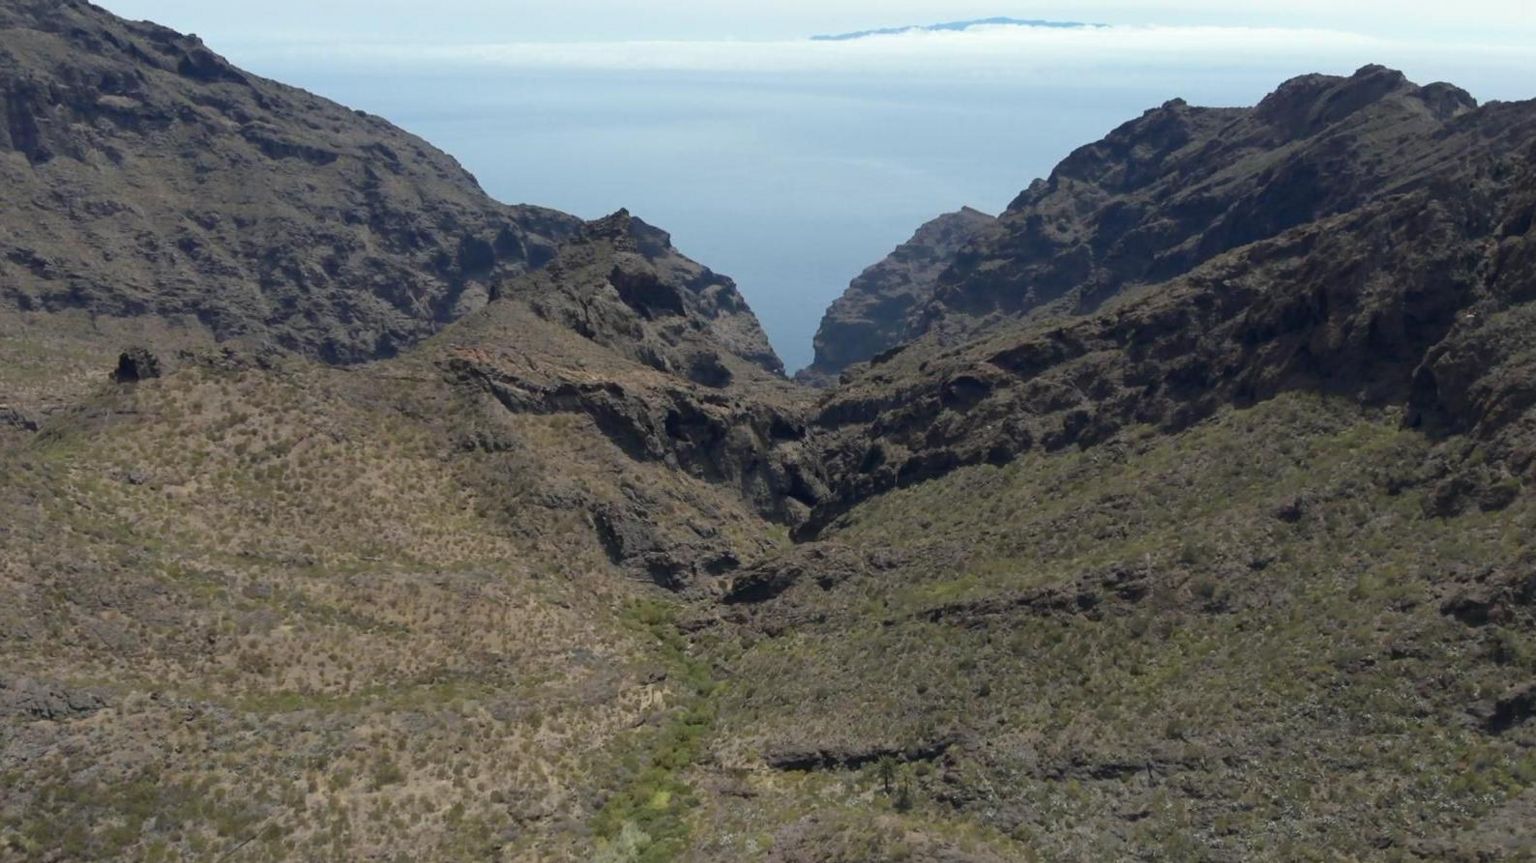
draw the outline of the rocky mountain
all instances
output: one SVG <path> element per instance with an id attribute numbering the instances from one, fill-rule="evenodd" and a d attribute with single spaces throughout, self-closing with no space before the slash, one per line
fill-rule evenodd
<path id="1" fill-rule="evenodd" d="M 1342 394 L 1368 405 L 1396 405 L 1419 422 L 1443 415 L 1420 405 L 1440 390 L 1434 364 L 1465 339 L 1491 343 L 1474 366 L 1503 363 L 1493 355 L 1524 350 L 1490 321 L 1520 316 L 1508 282 L 1526 278 L 1504 262 L 1524 247 L 1536 112 L 1529 103 L 1476 105 L 1446 84 L 1419 88 L 1395 72 L 1368 67 L 1349 79 L 1312 76 L 1288 82 L 1253 111 L 1197 109 L 1173 102 L 1118 130 L 1107 142 L 1077 152 L 1045 182 L 1036 184 L 988 231 L 964 248 L 919 316 L 931 330 L 907 348 L 890 352 L 867 373 L 823 402 L 821 423 L 836 435 L 854 429 L 842 452 L 851 496 L 922 479 L 960 464 L 1008 461 L 1035 447 L 1055 449 L 1105 440 L 1128 425 L 1150 423 L 1177 431 L 1227 404 L 1250 404 L 1293 388 Z M 1103 193 L 1106 186 L 1159 202 L 1135 223 L 1116 222 L 1136 209 Z M 1093 214 L 1081 224 L 1044 215 L 1054 207 Z M 1525 398 L 1508 391 L 1504 421 L 1517 422 Z M 1159 168 L 1136 180 L 1137 166 L 1148 158 Z M 1281 141 L 1276 151 L 1258 151 L 1255 140 Z M 1242 154 L 1235 167 L 1222 167 L 1227 152 Z M 1518 472 L 1530 457 L 1511 453 Z M 1080 175 L 1098 177 L 1087 192 Z M 1214 189 L 1232 196 L 1216 205 Z"/>
<path id="2" fill-rule="evenodd" d="M 1253 108 L 1200 108 L 1175 99 L 1071 154 L 1052 174 L 1021 193 L 992 225 L 972 216 L 946 238 L 932 235 L 949 217 L 924 227 L 909 245 L 859 278 L 831 309 L 817 338 L 817 371 L 836 372 L 926 334 L 954 345 L 1021 316 L 1086 313 L 1124 292 L 1169 281 L 1228 251 L 1280 235 L 1285 231 L 1438 183 L 1455 182 L 1466 159 L 1482 160 L 1510 146 L 1501 111 L 1478 111 L 1472 96 L 1448 84 L 1418 86 L 1396 71 L 1372 66 L 1347 77 L 1315 75 L 1294 78 Z M 904 256 L 923 259 L 910 275 L 899 267 Z"/>
<path id="3" fill-rule="evenodd" d="M 1256 109 L 1199 109 L 1172 102 L 1075 155 L 995 222 L 971 211 L 940 220 L 859 281 L 829 319 L 830 347 L 895 339 L 824 392 L 790 383 L 733 283 L 676 251 L 666 233 L 622 211 L 593 222 L 488 202 L 452 162 L 384 125 L 229 67 L 189 37 L 115 19 L 87 4 L 0 3 L 5 58 L 9 84 L 7 167 L 28 192 L 0 206 L 0 239 L 26 243 L 46 265 L 7 264 L 0 366 L 0 858 L 23 860 L 357 860 L 832 861 L 1518 859 L 1536 846 L 1536 585 L 1533 581 L 1536 261 L 1536 103 L 1480 105 L 1448 85 L 1419 87 L 1386 70 L 1291 81 Z M 248 221 L 200 231 L 199 258 L 179 246 L 186 206 Z M 246 281 L 267 260 L 334 261 L 286 282 Z M 130 102 L 169 113 L 136 126 L 82 112 Z M 264 118 L 298 149 L 263 152 L 264 135 L 218 105 Z M 358 200 L 392 216 L 348 223 Z M 128 209 L 104 216 L 83 204 L 100 196 Z"/>
<path id="4" fill-rule="evenodd" d="M 732 282 L 680 255 L 663 232 L 622 211 L 584 226 L 545 268 L 509 283 L 503 297 L 449 330 L 400 363 L 431 362 L 455 380 L 493 398 L 495 411 L 538 415 L 563 414 L 588 417 L 611 443 L 630 457 L 728 488 L 762 517 L 789 526 L 801 524 L 826 493 L 815 454 L 806 444 L 804 393 L 782 377 L 782 366 Z M 594 516 L 599 532 L 616 544 L 617 563 L 634 557 L 634 542 L 625 543 L 619 520 L 657 530 L 657 519 L 642 506 L 620 519 L 605 511 Z M 641 543 L 647 551 L 661 551 L 666 543 Z"/>
<path id="5" fill-rule="evenodd" d="M 507 286 L 503 295 L 528 300 L 546 316 L 603 345 L 625 351 L 631 358 L 662 371 L 678 373 L 704 385 L 724 387 L 734 376 L 724 355 L 781 378 L 784 370 L 759 323 L 732 281 L 684 257 L 671 245 L 670 235 L 622 211 L 584 226 L 563 245 L 545 272 L 535 273 Z"/>
<path id="6" fill-rule="evenodd" d="M 1499 112 L 1480 112 L 1469 94 L 1445 83 L 1419 87 L 1394 70 L 1370 66 L 1349 77 L 1309 75 L 1287 82 L 1254 108 L 1200 108 L 1175 99 L 1114 130 L 1105 140 L 1082 147 L 1016 198 L 993 226 L 962 249 L 905 325 L 913 336 L 931 332 L 955 342 L 986 328 L 993 321 L 1036 313 L 1089 311 L 1123 291 L 1168 281 L 1227 251 L 1277 235 L 1289 229 L 1438 182 L 1458 171 L 1463 158 L 1481 158 Z"/>
<path id="7" fill-rule="evenodd" d="M 488 302 L 507 278 L 544 264 L 580 221 L 547 209 L 499 205 L 451 157 L 384 121 L 234 68 L 198 40 L 155 25 L 122 21 L 83 0 L 9 0 L 0 7 L 0 169 L 7 192 L 0 204 L 0 299 L 9 310 L 55 312 L 74 309 L 100 317 L 165 319 L 227 339 L 264 341 L 331 362 L 347 363 L 392 355 Z"/>
<path id="8" fill-rule="evenodd" d="M 751 645 L 732 667 L 745 686 L 723 697 L 721 753 L 751 752 L 772 769 L 825 782 L 858 775 L 893 806 L 997 831 L 972 859 L 1288 859 L 1321 853 L 1372 859 L 1504 859 L 1536 848 L 1530 827 L 1535 632 L 1528 548 L 1499 541 L 1530 524 L 1534 449 L 1529 331 L 1536 102 L 1478 106 L 1449 86 L 1420 87 L 1370 67 L 1349 78 L 1308 77 L 1286 84 L 1257 109 L 1208 111 L 1173 102 L 1075 155 L 959 254 L 921 318 L 929 331 L 857 370 L 819 401 L 811 423 L 831 492 L 787 549 L 733 574 L 718 623 Z M 919 838 L 807 817 L 823 846 L 946 859 Z M 1468 811 L 1443 808 L 1469 788 L 1466 756 L 1509 783 Z M 1353 803 L 1336 808 L 1319 799 L 1347 787 Z M 1427 772 L 1405 783 L 1395 763 L 1410 762 Z"/>
<path id="9" fill-rule="evenodd" d="M 803 382 L 824 386 L 834 383 L 840 373 L 854 364 L 863 362 L 914 337 L 907 318 L 933 297 L 938 278 L 953 262 L 961 247 L 996 220 L 984 213 L 968 207 L 939 217 L 920 227 L 911 239 L 896 248 L 887 258 L 865 270 L 827 311 L 815 337 L 814 363 L 796 376 Z"/>

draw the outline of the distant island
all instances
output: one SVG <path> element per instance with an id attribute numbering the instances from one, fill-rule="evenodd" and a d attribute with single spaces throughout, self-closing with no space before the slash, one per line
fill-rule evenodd
<path id="1" fill-rule="evenodd" d="M 867 30 L 838 34 L 827 34 L 811 36 L 812 41 L 849 41 L 873 37 L 897 35 L 919 32 L 959 32 L 982 26 L 1005 26 L 1052 29 L 1079 29 L 1100 28 L 1108 25 L 1079 22 L 1068 22 L 1037 19 L 1019 19 L 1007 17 L 992 17 L 926 25 L 915 25 Z"/>

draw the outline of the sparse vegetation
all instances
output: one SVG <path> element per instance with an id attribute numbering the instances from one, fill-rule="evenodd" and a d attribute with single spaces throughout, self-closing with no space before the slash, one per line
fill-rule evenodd
<path id="1" fill-rule="evenodd" d="M 615 576 L 580 513 L 505 502 L 482 516 L 475 473 L 492 457 L 456 451 L 444 437 L 454 431 L 407 419 L 408 389 L 383 402 L 352 379 L 299 364 L 282 374 L 187 368 L 158 381 L 97 396 L 131 419 L 106 425 L 67 423 L 3 455 L 12 557 L 0 565 L 8 592 L 0 628 L 33 636 L 5 642 L 9 672 L 105 692 L 110 706 L 92 726 L 61 724 L 49 731 L 50 746 L 79 749 L 85 757 L 38 761 L 10 778 L 0 833 L 14 850 L 66 849 L 72 859 L 181 859 L 219 853 L 239 843 L 247 859 L 351 859 L 361 847 L 387 846 L 429 858 L 584 854 L 581 834 L 527 828 L 555 817 L 594 818 L 609 779 L 622 773 L 621 753 L 644 750 L 649 760 L 624 786 L 647 796 L 625 817 L 646 827 L 658 848 L 677 848 L 689 793 L 682 779 L 710 717 L 708 665 L 689 658 L 664 603 L 633 604 L 639 588 Z M 146 797 L 134 788 L 188 788 L 186 810 L 177 816 L 171 797 Z M 648 698 L 670 706 L 655 733 L 629 726 L 658 709 Z M 675 682 L 641 685 L 640 674 L 659 663 Z M 158 780 L 124 780 L 151 763 L 161 771 Z M 592 431 L 566 427 L 562 446 Z M 540 546 L 553 538 L 566 552 L 555 557 Z M 97 759 L 100 779 L 76 778 Z M 539 440 L 536 418 L 525 434 Z"/>
<path id="2" fill-rule="evenodd" d="M 751 638 L 731 670 L 753 685 L 726 689 L 717 738 L 756 737 L 775 747 L 852 751 L 874 744 L 910 751 L 958 738 L 927 777 L 914 770 L 896 781 L 897 805 L 942 792 L 964 821 L 1008 836 L 1039 856 L 1121 856 L 1131 847 L 1156 848 L 1173 860 L 1306 854 L 1370 856 L 1372 844 L 1426 832 L 1449 836 L 1523 794 L 1524 750 L 1462 720 L 1536 668 L 1453 659 L 1489 652 L 1525 664 L 1531 632 L 1469 627 L 1441 612 L 1448 568 L 1482 572 L 1522 566 L 1527 551 L 1510 538 L 1536 526 L 1523 501 L 1495 516 L 1476 512 L 1448 521 L 1423 517 L 1419 489 L 1403 492 L 1389 477 L 1428 452 L 1422 436 L 1342 402 L 1298 394 L 1222 416 L 1179 437 L 1130 437 L 1123 446 L 1033 457 L 1005 467 L 977 467 L 875 499 L 859 509 L 828 541 L 884 550 L 900 567 L 845 582 L 830 592 L 810 585 L 787 592 L 768 613 L 793 618 L 814 606 L 826 621 L 778 638 Z M 1274 514 L 1299 496 L 1308 500 L 1306 519 L 1292 524 Z M 879 790 L 895 761 L 882 757 L 869 781 Z M 1425 688 L 1429 668 L 1452 668 L 1434 687 Z M 1009 525 L 977 542 L 977 525 Z"/>
<path id="3" fill-rule="evenodd" d="M 1516 859 L 1536 848 L 1536 508 L 1532 183 L 1530 105 L 1478 106 L 1453 87 L 1420 88 L 1383 68 L 1291 81 L 1258 111 L 1163 105 L 1086 150 L 997 221 L 962 213 L 972 239 L 922 237 L 862 284 L 891 306 L 867 320 L 856 296 L 828 321 L 862 340 L 841 358 L 821 347 L 821 375 L 905 337 L 919 307 L 935 333 L 881 357 L 821 397 L 791 386 L 734 284 L 671 250 L 664 233 L 622 212 L 595 222 L 490 201 L 454 163 L 387 125 L 237 71 L 196 42 L 79 4 L 26 0 L 0 8 L 9 204 L 32 208 L 7 222 L 0 332 L 0 858 L 33 861 L 440 860 L 801 863 L 883 861 Z"/>

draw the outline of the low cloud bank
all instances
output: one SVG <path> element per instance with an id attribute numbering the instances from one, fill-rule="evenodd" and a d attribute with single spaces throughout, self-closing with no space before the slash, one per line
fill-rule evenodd
<path id="1" fill-rule="evenodd" d="M 1185 66 L 1193 64 L 1251 63 L 1294 58 L 1368 55 L 1386 60 L 1404 56 L 1466 56 L 1470 51 L 1485 61 L 1536 67 L 1535 52 L 1511 46 L 1393 40 L 1337 30 L 1233 27 L 1112 26 L 1075 29 L 1053 29 L 987 24 L 962 31 L 914 31 L 843 41 L 662 41 L 465 44 L 383 44 L 251 46 L 269 56 L 301 57 L 322 52 L 334 60 L 477 64 L 526 69 L 757 72 L 883 71 L 924 70 L 971 72 L 1074 66 L 1136 65 Z"/>

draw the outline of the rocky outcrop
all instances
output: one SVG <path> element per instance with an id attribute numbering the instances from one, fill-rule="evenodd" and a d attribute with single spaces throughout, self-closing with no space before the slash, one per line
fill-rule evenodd
<path id="1" fill-rule="evenodd" d="M 327 361 L 348 363 L 394 354 L 485 303 L 507 278 L 544 264 L 580 221 L 552 210 L 497 204 L 451 157 L 380 119 L 236 69 L 196 39 L 152 24 L 126 22 L 82 0 L 19 0 L 0 7 L 0 178 L 7 191 L 0 205 L 0 304 L 24 311 L 82 310 L 109 316 L 157 315 L 207 329 L 217 337 L 268 341 Z"/>
<path id="2" fill-rule="evenodd" d="M 62 721 L 84 718 L 108 706 L 107 700 L 98 692 L 70 687 L 25 677 L 9 679 L 0 676 L 0 716 L 23 721 L 49 720 Z"/>
<path id="3" fill-rule="evenodd" d="M 1490 569 L 1470 574 L 1457 572 L 1453 569 L 1446 588 L 1448 594 L 1439 606 L 1440 612 L 1470 627 L 1478 628 L 1494 625 L 1529 626 L 1536 613 L 1536 572 Z"/>
<path id="4" fill-rule="evenodd" d="M 804 391 L 787 381 L 761 327 L 732 282 L 679 254 L 665 233 L 622 211 L 584 226 L 544 269 L 510 282 L 500 299 L 455 326 L 423 353 L 450 380 L 490 398 L 480 401 L 492 415 L 582 417 L 614 446 L 616 458 L 685 475 L 744 502 L 759 516 L 790 526 L 800 524 L 827 495 L 818 457 L 808 438 Z M 737 568 L 753 549 L 737 549 L 716 529 L 702 525 L 668 525 L 657 513 L 667 507 L 665 496 L 643 484 L 627 483 L 618 493 L 577 491 L 562 506 L 585 509 L 609 560 L 637 576 L 679 592 L 701 586 Z M 480 449 L 501 449 L 495 441 L 467 441 Z"/>
<path id="5" fill-rule="evenodd" d="M 1199 108 L 1175 99 L 1118 128 L 1105 139 L 1075 151 L 1050 174 L 1022 193 L 992 227 L 963 249 L 940 279 L 932 298 L 908 323 L 913 334 L 930 332 L 955 342 L 998 319 L 1032 313 L 1056 302 L 1067 312 L 1085 312 L 1132 288 L 1167 282 L 1222 254 L 1306 224 L 1425 187 L 1479 156 L 1490 119 L 1467 93 L 1443 83 L 1419 87 L 1394 70 L 1369 65 L 1350 77 L 1311 75 L 1289 81 L 1255 108 Z"/>
<path id="6" fill-rule="evenodd" d="M 5 405 L 0 405 L 0 428 L 17 430 L 25 432 L 36 432 L 40 427 L 39 421 L 32 416 L 18 409 Z"/>
<path id="7" fill-rule="evenodd" d="M 120 356 L 117 367 L 112 376 L 114 381 L 120 383 L 135 383 L 160 377 L 162 373 L 161 363 L 158 356 L 145 347 L 135 347 L 123 352 Z"/>
<path id="8" fill-rule="evenodd" d="M 657 502 L 640 489 L 629 488 L 630 499 L 622 504 L 599 504 L 592 508 L 593 523 L 610 561 L 668 590 L 683 591 L 725 575 L 741 565 L 739 553 L 717 534 L 699 535 L 689 539 L 679 539 L 654 522 L 650 512 Z"/>
<path id="9" fill-rule="evenodd" d="M 707 387 L 724 388 L 735 378 L 730 365 L 744 363 L 779 377 L 784 367 L 734 282 L 686 258 L 673 247 L 668 234 L 623 211 L 585 225 L 545 270 L 508 285 L 505 295 L 527 300 L 540 315 L 566 326 L 594 342 L 661 371 L 680 376 Z"/>
<path id="10" fill-rule="evenodd" d="M 914 310 L 930 300 L 939 277 L 954 261 L 955 256 L 965 243 L 996 222 L 992 216 L 967 207 L 937 218 L 922 226 L 911 239 L 896 248 L 887 258 L 865 270 L 827 311 L 815 336 L 815 360 L 811 366 L 797 374 L 797 380 L 819 386 L 831 386 L 844 369 L 866 361 L 908 340 L 912 335 L 908 318 Z"/>
<path id="11" fill-rule="evenodd" d="M 819 467 L 805 439 L 807 433 L 803 417 L 791 408 L 777 406 L 742 393 L 723 393 L 681 382 L 660 385 L 612 380 L 586 382 L 545 377 L 516 369 L 484 352 L 460 351 L 446 363 L 450 373 L 467 382 L 483 387 L 507 410 L 519 414 L 573 413 L 588 416 L 614 445 L 635 461 L 661 463 L 713 484 L 732 487 L 766 517 L 790 524 L 799 523 L 826 494 Z M 618 559 L 625 560 L 655 551 L 645 542 L 624 541 L 624 533 L 608 528 Z"/>
<path id="12" fill-rule="evenodd" d="M 787 745 L 771 748 L 765 754 L 765 761 L 770 768 L 788 771 L 804 771 L 838 769 L 859 769 L 887 758 L 900 763 L 933 761 L 943 757 L 945 753 L 960 742 L 956 736 L 950 735 L 905 747 L 870 745 L 857 747 L 835 746 L 824 748 L 810 748 Z"/>
<path id="13" fill-rule="evenodd" d="M 1526 137 L 1521 143 L 1526 145 L 1523 169 L 1507 166 L 1502 169 L 1512 173 L 1504 188 L 1503 206 L 1493 211 L 1496 220 L 1484 240 L 1487 254 L 1482 266 L 1482 285 L 1475 298 L 1457 317 L 1447 337 L 1429 352 L 1415 374 L 1409 421 L 1437 434 L 1468 434 L 1488 448 L 1491 463 L 1504 465 L 1510 475 L 1529 477 L 1536 460 L 1536 361 L 1530 353 L 1530 334 L 1536 325 L 1536 150 Z M 1530 134 L 1530 125 L 1515 124 L 1514 119 L 1536 113 L 1536 106 L 1528 103 L 1503 107 L 1514 134 Z"/>
<path id="14" fill-rule="evenodd" d="M 775 387 L 793 392 L 793 385 L 757 369 L 758 381 L 745 374 L 723 387 L 694 382 L 683 373 L 665 373 L 626 355 L 640 343 L 627 342 L 612 348 L 587 346 L 588 354 L 566 366 L 558 356 L 516 352 L 498 345 L 523 340 L 535 329 L 526 322 L 501 329 L 486 347 L 450 346 L 438 360 L 442 372 L 463 391 L 477 393 L 490 430 L 512 417 L 578 417 L 613 445 L 612 465 L 604 470 L 588 463 L 557 467 L 573 479 L 551 507 L 585 512 L 595 537 L 611 563 L 637 578 L 676 592 L 707 594 L 717 591 L 723 578 L 766 549 L 753 544 L 743 545 L 728 527 L 705 520 L 674 517 L 680 492 L 690 508 L 715 509 L 721 499 L 745 502 L 744 513 L 792 527 L 803 522 L 827 494 L 818 455 L 809 442 L 804 409 L 798 403 L 775 398 Z M 464 441 L 465 446 L 490 452 L 518 449 L 519 443 L 488 433 Z M 622 481 L 616 490 L 610 482 L 626 461 L 653 476 L 653 481 Z M 510 299 L 496 302 L 482 315 L 509 314 L 521 303 Z M 684 476 L 691 491 L 678 492 L 670 485 Z M 555 325 L 525 310 L 522 314 L 549 329 Z M 713 504 L 701 497 L 703 488 L 720 495 Z M 498 496 L 506 490 L 490 486 L 487 493 Z"/>
<path id="15" fill-rule="evenodd" d="M 888 569 L 892 564 L 882 555 L 867 555 L 858 550 L 832 544 L 811 544 L 797 547 L 783 554 L 760 561 L 732 577 L 720 598 L 725 606 L 748 607 L 773 600 L 800 584 L 813 583 L 821 590 L 825 591 L 866 571 Z"/>
<path id="16" fill-rule="evenodd" d="M 1511 690 L 1498 699 L 1485 723 L 1486 727 L 1491 733 L 1500 734 L 1507 732 L 1536 718 L 1536 683 L 1529 683 Z"/>
<path id="17" fill-rule="evenodd" d="M 871 494 L 938 476 L 966 464 L 1007 462 L 1030 449 L 1093 445 L 1134 424 L 1177 431 L 1229 404 L 1246 405 L 1295 388 L 1339 394 L 1369 405 L 1401 407 L 1410 422 L 1440 436 L 1467 431 L 1492 444 L 1493 466 L 1463 470 L 1455 456 L 1438 464 L 1448 513 L 1470 500 L 1498 505 L 1500 486 L 1517 487 L 1532 463 L 1530 373 L 1521 335 L 1530 326 L 1530 268 L 1522 265 L 1530 244 L 1531 136 L 1536 130 L 1536 107 L 1528 103 L 1462 110 L 1466 101 L 1443 89 L 1413 87 L 1384 72 L 1367 70 L 1344 85 L 1323 78 L 1293 82 L 1258 110 L 1265 117 L 1285 116 L 1284 129 L 1313 129 L 1330 116 L 1323 109 L 1369 85 L 1383 92 L 1345 117 L 1381 112 L 1394 128 L 1430 123 L 1443 131 L 1423 138 L 1397 138 L 1399 175 L 1361 182 L 1356 175 L 1386 172 L 1372 154 L 1345 146 L 1315 188 L 1328 200 L 1296 211 L 1305 223 L 1213 257 L 1186 273 L 1088 315 L 1007 326 L 993 322 L 991 336 L 948 351 L 934 338 L 881 362 L 824 400 L 817 419 L 834 493 L 805 533 Z M 1277 109 L 1296 100 L 1298 90 L 1324 98 L 1311 111 Z M 1378 189 L 1352 208 L 1338 190 L 1352 185 Z M 1103 164 L 1090 150 L 1068 163 Z M 1162 109 L 1175 119 L 1191 109 L 1176 106 Z M 984 285 L 953 285 L 982 297 Z M 1348 211 L 1313 219 L 1317 209 Z"/>

